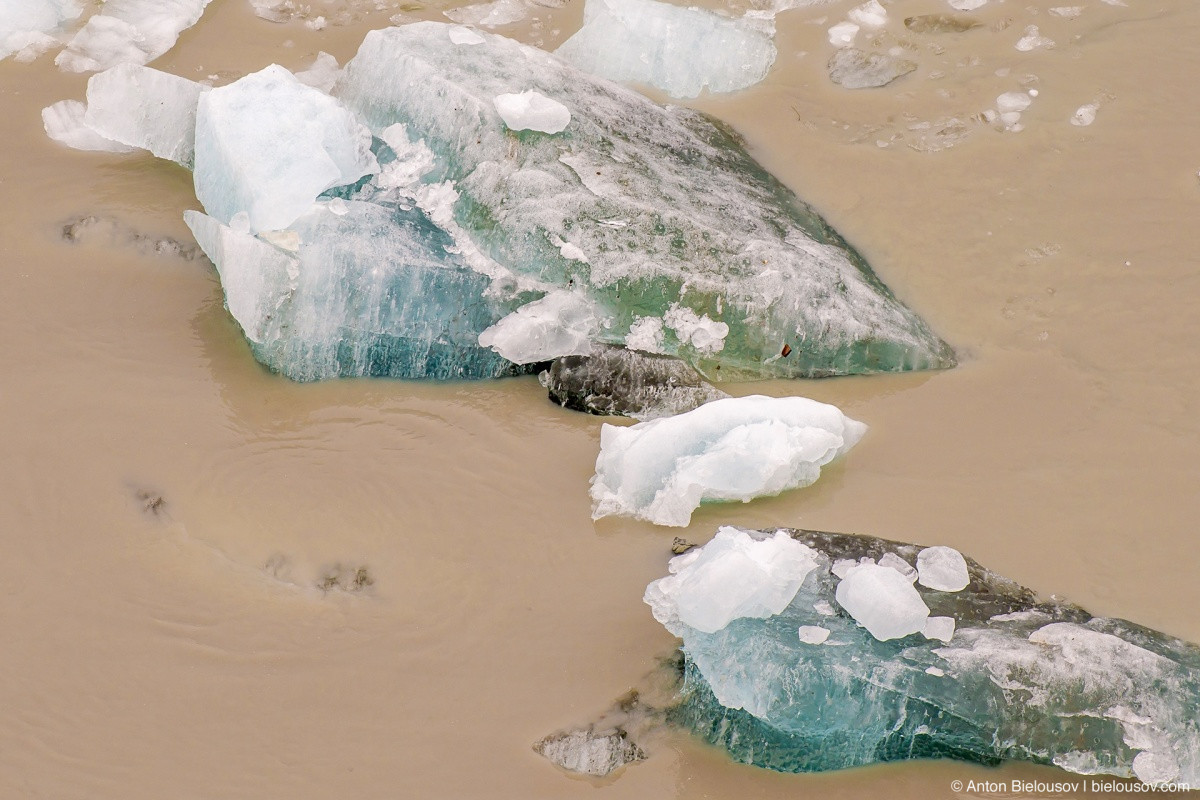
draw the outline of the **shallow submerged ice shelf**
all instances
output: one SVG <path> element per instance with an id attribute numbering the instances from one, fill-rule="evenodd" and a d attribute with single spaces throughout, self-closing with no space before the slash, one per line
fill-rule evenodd
<path id="1" fill-rule="evenodd" d="M 671 560 L 670 575 L 651 584 L 644 595 L 656 618 L 683 641 L 684 683 L 673 719 L 744 762 L 788 772 L 818 771 L 913 758 L 955 758 L 990 764 L 1013 759 L 1058 766 L 1077 773 L 1135 777 L 1147 782 L 1200 783 L 1200 647 L 1123 620 L 1095 617 L 1075 605 L 1047 600 L 945 547 L 927 548 L 865 536 L 785 529 L 764 531 L 723 528 L 711 543 Z M 766 557 L 786 546 L 789 559 Z M 960 581 L 959 566 L 969 573 L 965 587 Z M 929 582 L 958 591 L 929 589 Z"/>

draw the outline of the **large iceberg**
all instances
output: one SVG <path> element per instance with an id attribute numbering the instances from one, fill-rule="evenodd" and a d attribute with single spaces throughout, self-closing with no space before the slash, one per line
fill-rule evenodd
<path id="1" fill-rule="evenodd" d="M 866 431 L 867 425 L 844 416 L 836 407 L 800 397 L 750 396 L 715 400 L 686 413 L 622 427 L 604 424 L 601 433 L 601 448 L 592 482 L 593 518 L 622 514 L 669 526 L 687 526 L 692 514 L 704 502 L 748 500 L 810 485 L 818 479 L 822 467 L 854 446 Z"/>
<path id="2" fill-rule="evenodd" d="M 732 18 L 700 8 L 687 8 L 656 0 L 586 0 L 583 26 L 557 49 L 556 53 L 584 70 L 609 79 L 650 84 L 677 98 L 697 97 L 704 89 L 714 92 L 732 92 L 755 84 L 764 79 L 778 54 L 773 42 L 774 22 L 769 16 Z"/>
<path id="3" fill-rule="evenodd" d="M 34 56 L 54 45 L 55 40 L 52 34 L 66 22 L 74 19 L 82 13 L 83 5 L 79 0 L 0 0 L 0 60 L 17 52 L 19 59 L 27 55 Z"/>
<path id="4" fill-rule="evenodd" d="M 957 758 L 988 764 L 1014 759 L 1059 766 L 1072 772 L 1135 777 L 1149 783 L 1200 784 L 1200 647 L 1123 620 L 1098 617 L 1064 601 L 1043 601 L 1032 592 L 946 547 L 927 548 L 863 536 L 787 529 L 764 531 L 723 528 L 710 544 L 671 560 L 670 575 L 649 585 L 645 598 L 657 619 L 683 640 L 684 682 L 672 718 L 711 742 L 725 746 L 736 760 L 782 771 L 807 772 L 915 758 Z M 959 565 L 965 565 L 969 581 L 955 592 L 926 588 L 928 582 L 960 587 Z M 790 559 L 765 558 L 780 547 L 781 537 L 792 541 Z M 771 598 L 770 606 L 746 600 L 761 595 Z"/>
<path id="5" fill-rule="evenodd" d="M 74 72 L 85 72 L 103 70 L 122 63 L 145 64 L 161 56 L 174 46 L 180 34 L 198 21 L 210 0 L 106 0 L 100 13 L 93 15 L 75 35 L 55 60 L 62 69 Z"/>
<path id="6" fill-rule="evenodd" d="M 722 377 L 811 376 L 941 367 L 953 365 L 953 353 L 881 283 L 861 257 L 816 214 L 749 157 L 735 133 L 695 111 L 659 105 L 607 81 L 584 74 L 557 57 L 490 33 L 463 40 L 455 26 L 425 22 L 368 33 L 357 55 L 347 65 L 333 92 L 377 134 L 397 124 L 434 153 L 437 162 L 422 181 L 453 185 L 452 221 L 486 257 L 506 268 L 523 287 L 578 289 L 589 294 L 608 323 L 594 335 L 599 342 L 622 345 L 630 332 L 650 321 L 660 324 L 659 351 L 686 359 L 706 375 Z M 533 91 L 566 107 L 571 119 L 562 134 L 509 130 L 495 106 L 497 96 Z"/>

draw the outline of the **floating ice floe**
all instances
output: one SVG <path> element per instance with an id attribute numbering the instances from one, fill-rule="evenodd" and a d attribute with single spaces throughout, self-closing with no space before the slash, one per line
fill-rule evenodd
<path id="1" fill-rule="evenodd" d="M 820 376 L 952 366 L 954 353 L 881 284 L 862 257 L 818 216 L 749 157 L 735 133 L 692 110 L 661 106 L 607 81 L 589 76 L 551 55 L 492 34 L 473 33 L 467 45 L 457 25 L 421 23 L 371 33 L 337 78 L 332 97 L 275 65 L 216 90 L 145 68 L 124 67 L 94 77 L 83 121 L 106 138 L 131 143 L 194 168 L 196 194 L 216 229 L 192 215 L 222 276 L 240 276 L 236 291 L 226 284 L 227 303 L 264 364 L 303 381 L 349 374 L 406 377 L 482 377 L 531 371 L 479 343 L 480 334 L 526 306 L 486 338 L 523 361 L 585 352 L 585 345 L 626 345 L 682 359 L 704 376 L 731 379 L 770 376 Z M 496 107 L 496 98 L 519 88 L 569 109 L 569 126 L 560 134 L 513 130 Z M 567 349 L 534 342 L 551 328 L 519 324 L 556 291 L 577 298 L 595 313 L 559 316 L 558 334 L 573 342 Z M 349 285 L 325 305 L 305 291 L 329 291 L 341 279 Z M 378 253 L 415 253 L 410 277 L 398 260 Z M 247 280 L 249 274 L 285 275 L 292 271 L 298 280 Z M 401 286 L 416 292 L 402 301 Z"/>
<path id="2" fill-rule="evenodd" d="M 1071 124 L 1080 127 L 1089 126 L 1095 121 L 1098 109 L 1098 105 L 1093 103 L 1081 106 L 1075 111 L 1070 120 Z"/>
<path id="3" fill-rule="evenodd" d="M 99 71 L 122 63 L 145 64 L 161 56 L 174 46 L 180 34 L 198 21 L 210 0 L 106 0 L 99 13 L 92 16 L 57 57 L 55 63 L 65 70 L 75 72 Z"/>
<path id="4" fill-rule="evenodd" d="M 697 97 L 702 91 L 731 92 L 756 84 L 765 78 L 776 57 L 773 18 L 747 16 L 735 19 L 700 8 L 679 6 L 656 0 L 586 0 L 583 26 L 555 52 L 585 71 L 613 80 L 647 83 L 677 98 Z"/>
<path id="5" fill-rule="evenodd" d="M 866 431 L 866 424 L 850 419 L 833 406 L 798 397 L 778 398 L 750 396 L 715 400 L 684 414 L 623 427 L 604 425 L 601 432 L 601 448 L 591 489 L 594 519 L 612 515 L 632 516 L 662 525 L 687 526 L 694 511 L 704 502 L 748 500 L 810 485 L 818 479 L 822 467 L 854 446 Z"/>
<path id="6" fill-rule="evenodd" d="M 970 584 L 956 593 L 924 589 L 882 562 L 889 556 L 910 565 L 931 549 L 864 536 L 794 530 L 751 531 L 724 527 L 711 543 L 671 560 L 670 575 L 651 583 L 644 595 L 656 618 L 683 640 L 684 683 L 672 718 L 743 762 L 789 772 L 821 771 L 908 758 L 956 758 L 987 764 L 1019 759 L 1081 772 L 1196 785 L 1200 778 L 1200 647 L 1122 620 L 1096 617 L 1068 603 L 1047 600 L 966 558 Z M 757 559 L 766 549 L 798 554 L 789 558 Z M 840 578 L 831 568 L 838 562 L 849 566 Z"/>
<path id="7" fill-rule="evenodd" d="M 1050 48 L 1054 46 L 1055 42 L 1047 37 L 1042 36 L 1037 25 L 1030 25 L 1025 28 L 1022 36 L 1016 43 L 1015 48 L 1019 51 L 1026 52 L 1041 48 Z"/>
<path id="8" fill-rule="evenodd" d="M 77 18 L 83 12 L 83 3 L 79 0 L 0 0 L 0 60 L 15 54 L 19 60 L 29 60 L 55 45 L 58 41 L 53 34 L 59 31 L 65 23 Z"/>
<path id="9" fill-rule="evenodd" d="M 916 70 L 917 66 L 914 62 L 885 53 L 871 53 L 852 47 L 842 47 L 835 52 L 828 62 L 828 71 L 831 81 L 848 89 L 874 88 L 884 86 L 898 78 Z"/>

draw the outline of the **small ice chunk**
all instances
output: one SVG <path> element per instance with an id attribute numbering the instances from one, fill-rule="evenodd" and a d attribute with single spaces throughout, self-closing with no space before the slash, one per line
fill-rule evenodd
<path id="1" fill-rule="evenodd" d="M 323 51 L 319 51 L 312 64 L 306 69 L 295 73 L 296 79 L 302 83 L 327 93 L 331 91 L 341 73 L 340 67 L 335 57 Z"/>
<path id="2" fill-rule="evenodd" d="M 1019 112 L 1028 108 L 1032 104 L 1032 99 L 1029 93 L 1021 91 L 1013 91 L 1011 92 L 1006 92 L 998 96 L 996 100 L 996 108 L 1002 115 L 1009 112 Z"/>
<path id="3" fill-rule="evenodd" d="M 57 57 L 55 63 L 65 70 L 75 72 L 97 71 L 109 68 L 121 63 L 145 64 L 161 56 L 174 46 L 181 32 L 193 26 L 199 19 L 210 0 L 107 0 L 99 13 L 91 17 Z"/>
<path id="4" fill-rule="evenodd" d="M 714 321 L 706 315 L 699 315 L 691 309 L 676 303 L 671 305 L 663 317 L 664 325 L 674 331 L 681 344 L 690 345 L 699 353 L 708 354 L 716 353 L 723 349 L 725 339 L 729 332 L 729 327 L 726 323 Z"/>
<path id="5" fill-rule="evenodd" d="M 501 94 L 494 98 L 494 106 L 507 127 L 512 131 L 533 130 L 549 134 L 555 134 L 565 130 L 571 119 L 569 110 L 561 103 L 538 92 L 530 90 L 515 94 Z"/>
<path id="6" fill-rule="evenodd" d="M 1053 7 L 1048 10 L 1051 15 L 1067 19 L 1073 19 L 1079 17 L 1084 10 L 1084 6 L 1062 6 L 1060 7 Z"/>
<path id="7" fill-rule="evenodd" d="M 917 66 L 914 62 L 896 57 L 890 54 L 870 53 L 854 47 L 842 47 L 837 50 L 829 60 L 827 67 L 831 81 L 848 89 L 875 88 L 887 85 L 899 77 L 915 71 Z"/>
<path id="8" fill-rule="evenodd" d="M 582 293 L 566 289 L 553 291 L 540 299 L 522 306 L 482 332 L 479 337 L 479 344 L 492 349 L 503 357 L 517 364 L 534 363 L 568 355 L 580 355 L 589 352 L 593 335 L 598 331 L 601 322 L 599 312 L 594 302 Z"/>
<path id="9" fill-rule="evenodd" d="M 1095 121 L 1098 108 L 1098 104 L 1086 104 L 1078 108 L 1074 113 L 1070 121 L 1072 125 L 1083 127 L 1091 125 Z"/>
<path id="10" fill-rule="evenodd" d="M 485 41 L 482 35 L 475 31 L 463 26 L 455 26 L 448 29 L 448 36 L 451 42 L 457 45 L 475 45 L 483 43 Z"/>
<path id="11" fill-rule="evenodd" d="M 878 0 L 868 0 L 870 1 L 851 9 L 848 13 L 849 20 L 864 28 L 877 28 L 886 24 L 887 18 L 887 12 Z"/>
<path id="12" fill-rule="evenodd" d="M 194 159 L 194 142 L 197 106 L 200 97 L 209 87 L 178 76 L 135 64 L 121 64 L 92 76 L 88 81 L 85 123 L 103 136 L 131 146 L 148 150 L 155 156 L 173 161 L 190 168 Z"/>
<path id="13" fill-rule="evenodd" d="M 888 552 L 879 558 L 878 565 L 891 568 L 896 570 L 906 577 L 910 582 L 916 580 L 918 575 L 918 571 L 904 559 L 894 553 Z"/>
<path id="14" fill-rule="evenodd" d="M 1018 41 L 1015 46 L 1018 51 L 1027 52 L 1039 48 L 1049 48 L 1054 46 L 1055 42 L 1048 38 L 1041 35 L 1038 26 L 1034 25 L 1030 25 L 1025 28 L 1023 35 Z"/>
<path id="15" fill-rule="evenodd" d="M 929 609 L 910 581 L 896 570 L 874 564 L 866 564 L 853 569 L 838 585 L 835 594 L 836 601 L 858 622 L 880 641 L 900 638 L 923 630 L 929 615 Z"/>
<path id="16" fill-rule="evenodd" d="M 656 0 L 586 0 L 583 27 L 559 47 L 557 54 L 584 70 L 611 80 L 645 82 L 677 98 L 697 97 L 704 89 L 713 92 L 732 92 L 755 84 L 764 79 L 776 59 L 773 20 L 746 16 L 736 19 L 697 7 L 685 7 Z"/>
<path id="17" fill-rule="evenodd" d="M 921 632 L 926 638 L 933 640 L 938 640 L 944 643 L 949 643 L 953 636 L 955 628 L 955 618 L 946 616 L 930 616 Z"/>
<path id="18" fill-rule="evenodd" d="M 815 645 L 820 644 L 826 641 L 830 634 L 830 630 L 819 626 L 800 626 L 798 630 L 799 638 L 802 643 Z"/>
<path id="19" fill-rule="evenodd" d="M 86 106 L 78 100 L 64 100 L 42 109 L 42 116 L 44 129 L 50 138 L 75 149 L 81 150 L 120 153 L 132 152 L 134 148 L 107 138 L 88 126 L 85 121 Z"/>
<path id="20" fill-rule="evenodd" d="M 848 575 L 850 571 L 859 566 L 859 562 L 852 559 L 839 559 L 834 561 L 831 567 L 831 572 L 840 579 L 844 579 Z"/>
<path id="21" fill-rule="evenodd" d="M 197 114 L 194 176 L 196 195 L 209 214 L 226 223 L 241 211 L 247 212 L 251 232 L 285 228 L 311 208 L 318 195 L 329 188 L 349 184 L 380 169 L 370 149 L 371 132 L 334 98 L 303 84 L 282 66 L 272 65 L 224 87 L 212 89 L 200 97 Z"/>
<path id="22" fill-rule="evenodd" d="M 832 605 L 826 601 L 822 600 L 813 605 L 814 610 L 818 613 L 824 616 L 832 616 L 836 614 L 836 612 Z"/>
<path id="23" fill-rule="evenodd" d="M 953 8 L 960 11 L 971 11 L 979 8 L 986 4 L 989 0 L 950 0 L 949 4 Z"/>
<path id="24" fill-rule="evenodd" d="M 68 21 L 77 18 L 84 8 L 78 0 L 0 0 L 0 60 L 18 52 L 19 59 L 27 51 L 31 56 L 44 51 L 55 41 L 49 34 Z"/>
<path id="25" fill-rule="evenodd" d="M 625 338 L 625 346 L 631 349 L 652 353 L 664 353 L 664 340 L 663 321 L 660 317 L 647 316 L 635 318 Z"/>
<path id="26" fill-rule="evenodd" d="M 445 16 L 454 22 L 488 28 L 494 28 L 520 21 L 529 14 L 529 5 L 523 0 L 493 0 L 495 1 L 466 6 L 443 12 Z"/>
<path id="27" fill-rule="evenodd" d="M 943 677 L 945 674 L 944 670 L 933 666 L 925 668 L 925 673 L 938 677 Z"/>
<path id="28" fill-rule="evenodd" d="M 765 539 L 756 539 L 744 530 L 723 526 L 709 543 L 672 559 L 669 568 L 672 574 L 650 583 L 643 599 L 651 608 L 655 619 L 680 636 L 684 626 L 706 633 L 716 633 L 734 620 L 747 617 L 764 619 L 779 614 L 789 605 L 807 576 L 817 565 L 817 553 L 782 530 Z"/>
<path id="29" fill-rule="evenodd" d="M 852 46 L 861 27 L 853 22 L 843 21 L 830 27 L 828 31 L 828 39 L 831 44 L 837 47 L 847 47 Z"/>
<path id="30" fill-rule="evenodd" d="M 686 526 L 701 502 L 748 500 L 810 485 L 818 479 L 822 467 L 849 450 L 867 430 L 864 424 L 848 418 L 833 406 L 800 397 L 777 398 L 752 396 L 715 400 L 686 413 L 626 427 L 602 426 L 601 447 L 592 484 L 593 518 L 624 514 L 662 525 Z"/>
<path id="31" fill-rule="evenodd" d="M 956 592 L 966 588 L 970 581 L 967 564 L 961 553 L 953 548 L 945 546 L 934 546 L 922 550 L 917 557 L 918 582 L 923 586 L 939 591 Z"/>

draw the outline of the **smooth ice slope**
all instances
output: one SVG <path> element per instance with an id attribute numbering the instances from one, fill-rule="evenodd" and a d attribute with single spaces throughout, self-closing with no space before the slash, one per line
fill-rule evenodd
<path id="1" fill-rule="evenodd" d="M 190 80 L 143 66 L 123 64 L 93 75 L 88 81 L 87 96 L 88 101 L 84 122 L 99 134 L 109 139 L 149 151 L 156 156 L 171 160 L 190 168 L 194 158 L 194 143 L 197 103 L 208 87 Z"/>
<path id="2" fill-rule="evenodd" d="M 734 133 L 694 111 L 659 105 L 607 81 L 586 75 L 554 56 L 496 35 L 480 34 L 478 43 L 455 44 L 452 25 L 425 22 L 368 33 L 357 55 L 346 66 L 334 93 L 378 135 L 398 123 L 433 152 L 437 163 L 421 180 L 455 192 L 446 217 L 469 237 L 473 246 L 522 285 L 580 289 L 613 314 L 611 325 L 597 335 L 603 343 L 622 344 L 634 323 L 660 322 L 660 352 L 683 357 L 710 377 L 812 376 L 941 367 L 953 364 L 953 353 L 883 287 L 860 256 L 815 214 L 750 158 Z M 492 102 L 497 95 L 535 91 L 570 108 L 570 126 L 561 134 L 509 130 Z M 704 323 L 706 335 L 697 337 L 693 319 Z"/>
<path id="3" fill-rule="evenodd" d="M 92 16 L 58 56 L 55 63 L 65 70 L 79 72 L 103 70 L 122 63 L 145 64 L 161 56 L 174 46 L 181 32 L 189 28 L 197 22 L 210 0 L 106 0 L 99 13 Z"/>
<path id="4" fill-rule="evenodd" d="M 356 376 L 451 379 L 496 377 L 519 373 L 520 368 L 477 344 L 479 332 L 502 316 L 505 310 L 480 297 L 487 281 L 446 251 L 452 241 L 418 210 L 398 204 L 379 204 L 335 199 L 312 206 L 279 241 L 292 249 L 282 248 L 244 232 L 237 231 L 200 212 L 186 212 L 185 218 L 203 249 L 218 267 L 229 310 L 241 325 L 259 361 L 293 379 L 303 381 Z M 464 310 L 460 297 L 480 298 Z"/>
<path id="5" fill-rule="evenodd" d="M 798 397 L 780 398 L 752 396 L 715 400 L 687 413 L 624 427 L 604 425 L 601 432 L 601 448 L 592 482 L 593 518 L 615 515 L 632 516 L 662 525 L 686 526 L 701 502 L 749 500 L 812 484 L 820 475 L 821 467 L 848 451 L 866 431 L 866 425 L 848 418 L 833 406 Z"/>
<path id="6" fill-rule="evenodd" d="M 43 51 L 53 44 L 52 34 L 64 23 L 77 17 L 82 13 L 83 5 L 79 0 L 0 0 L 0 60 L 29 47 L 31 54 Z"/>
<path id="7" fill-rule="evenodd" d="M 682 639 L 686 677 L 674 719 L 711 742 L 722 745 L 739 761 L 790 772 L 818 771 L 911 758 L 950 757 L 991 764 L 1013 759 L 1056 765 L 1075 772 L 1135 777 L 1147 782 L 1200 783 L 1200 648 L 1123 620 L 1094 617 L 1079 607 L 1058 601 L 1041 601 L 1034 593 L 968 559 L 969 585 L 959 592 L 943 592 L 912 585 L 900 570 L 881 565 L 888 553 L 912 566 L 923 548 L 870 537 L 796 530 L 740 531 L 740 535 L 761 543 L 787 535 L 812 551 L 817 565 L 789 573 L 804 578 L 790 603 L 777 616 L 736 618 L 714 632 L 678 618 L 665 624 Z M 896 586 L 908 586 L 933 613 L 922 631 L 882 642 L 834 601 L 847 583 L 870 568 L 895 575 Z M 664 604 L 680 603 L 675 559 L 670 575 L 651 584 L 645 597 L 660 620 Z M 715 542 L 685 555 L 720 574 L 721 545 Z M 773 591 L 783 576 L 773 574 L 755 586 L 751 572 L 741 571 L 736 592 Z M 831 631 L 822 644 L 802 631 L 817 627 Z M 830 569 L 838 561 L 854 565 L 841 580 Z M 709 590 L 719 601 L 732 587 L 722 582 Z"/>
<path id="8" fill-rule="evenodd" d="M 207 213 L 228 224 L 239 214 L 246 214 L 251 232 L 284 229 L 310 208 L 318 195 L 327 189 L 352 183 L 380 169 L 371 149 L 371 133 L 335 100 L 320 91 L 299 82 L 291 73 L 276 64 L 228 85 L 206 92 L 200 99 L 197 112 L 195 146 L 195 190 Z"/>
<path id="9" fill-rule="evenodd" d="M 556 53 L 586 71 L 609 79 L 650 84 L 677 98 L 694 98 L 706 89 L 713 92 L 730 92 L 756 84 L 766 76 L 777 55 L 773 40 L 773 20 L 748 17 L 732 18 L 699 8 L 687 8 L 655 0 L 587 0 L 582 28 L 559 47 Z"/>

